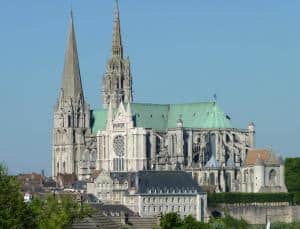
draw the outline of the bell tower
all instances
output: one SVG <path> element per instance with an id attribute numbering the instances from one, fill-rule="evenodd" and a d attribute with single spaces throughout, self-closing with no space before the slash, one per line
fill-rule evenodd
<path id="1" fill-rule="evenodd" d="M 54 123 L 53 134 L 52 157 L 52 176 L 55 177 L 59 174 L 71 174 L 73 173 L 77 175 L 79 170 L 78 165 L 80 158 L 80 154 L 84 149 L 85 136 L 90 133 L 90 107 L 85 101 L 82 86 L 79 65 L 78 55 L 73 20 L 72 11 L 70 17 L 70 22 L 65 59 L 64 68 L 62 76 L 62 85 L 57 103 L 54 109 Z"/>
<path id="2" fill-rule="evenodd" d="M 126 103 L 132 102 L 132 79 L 131 75 L 129 58 L 123 58 L 123 48 L 121 36 L 120 20 L 119 13 L 118 1 L 116 0 L 115 6 L 114 19 L 114 23 L 112 43 L 112 53 L 110 58 L 107 64 L 106 71 L 103 77 L 102 88 L 103 86 L 102 97 L 102 103 L 104 108 L 108 108 L 108 104 L 111 102 L 112 108 L 117 108 L 121 102 Z"/>

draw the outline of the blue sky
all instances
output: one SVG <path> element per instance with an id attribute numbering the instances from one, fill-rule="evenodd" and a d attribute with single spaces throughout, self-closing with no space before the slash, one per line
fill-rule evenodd
<path id="1" fill-rule="evenodd" d="M 276 152 L 286 156 L 298 156 L 300 152 L 299 140 L 300 120 L 300 78 L 300 1 L 253 0 L 249 1 L 183 0 L 154 0 L 150 1 L 130 0 L 120 0 L 121 27 L 125 52 L 130 57 L 134 83 L 134 101 L 139 102 L 166 103 L 205 101 L 217 94 L 219 103 L 223 109 L 231 118 L 233 125 L 240 128 L 246 128 L 249 121 L 254 121 L 257 130 L 256 141 L 258 147 L 271 147 Z M 11 173 L 38 171 L 44 169 L 50 175 L 51 163 L 51 133 L 53 108 L 59 93 L 64 57 L 71 1 L 54 0 L 50 1 L 8 1 L 0 0 L 0 101 L 2 106 L 0 117 L 0 160 L 7 164 Z M 82 79 L 86 98 L 92 107 L 101 107 L 100 96 L 101 80 L 110 51 L 113 21 L 113 1 L 104 0 L 72 1 L 78 46 Z"/>

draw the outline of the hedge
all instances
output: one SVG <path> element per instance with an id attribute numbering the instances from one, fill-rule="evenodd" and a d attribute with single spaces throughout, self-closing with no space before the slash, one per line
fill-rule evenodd
<path id="1" fill-rule="evenodd" d="M 247 203 L 257 203 L 278 202 L 300 203 L 300 194 L 299 192 L 295 193 L 237 193 L 230 192 L 226 193 L 208 193 L 207 201 L 209 206 L 214 206 L 214 205 L 223 203 L 226 204 Z"/>
<path id="2" fill-rule="evenodd" d="M 299 157 L 297 158 L 286 158 L 285 163 L 285 180 L 286 186 L 289 192 L 299 192 L 300 190 L 300 181 L 299 177 L 300 171 L 300 159 Z"/>
<path id="3" fill-rule="evenodd" d="M 293 196 L 293 204 L 300 205 L 300 192 L 295 192 L 291 193 Z"/>

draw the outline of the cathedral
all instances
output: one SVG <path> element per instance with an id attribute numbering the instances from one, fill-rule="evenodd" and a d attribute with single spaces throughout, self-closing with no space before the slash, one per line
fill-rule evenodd
<path id="1" fill-rule="evenodd" d="M 82 86 L 73 17 L 71 12 L 64 67 L 62 77 L 62 84 L 58 99 L 54 109 L 54 119 L 52 157 L 52 176 L 56 177 L 60 174 L 75 174 L 79 180 L 88 180 L 97 171 L 111 172 L 136 173 L 140 171 L 184 171 L 190 173 L 194 179 L 199 185 L 212 187 L 215 192 L 240 191 L 248 191 L 257 192 L 265 190 L 272 191 L 272 187 L 278 191 L 285 191 L 282 160 L 269 150 L 255 150 L 255 126 L 251 121 L 246 129 L 238 129 L 231 125 L 230 117 L 226 115 L 215 100 L 204 102 L 169 104 L 135 103 L 132 92 L 133 80 L 129 59 L 124 57 L 124 52 L 122 42 L 118 2 L 115 7 L 111 55 L 106 66 L 106 70 L 102 79 L 102 108 L 91 108 L 85 98 Z"/>

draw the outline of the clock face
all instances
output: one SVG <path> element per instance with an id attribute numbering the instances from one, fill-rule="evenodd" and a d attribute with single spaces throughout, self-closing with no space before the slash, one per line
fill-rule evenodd
<path id="1" fill-rule="evenodd" d="M 121 157 L 122 156 L 124 155 L 124 137 L 120 135 L 119 135 L 115 137 L 113 141 L 113 148 L 116 155 Z"/>

